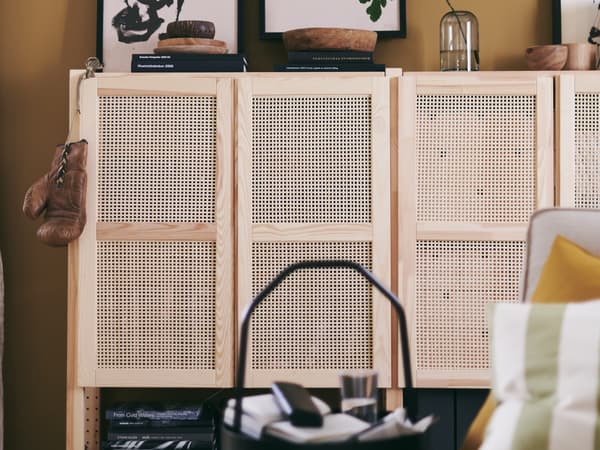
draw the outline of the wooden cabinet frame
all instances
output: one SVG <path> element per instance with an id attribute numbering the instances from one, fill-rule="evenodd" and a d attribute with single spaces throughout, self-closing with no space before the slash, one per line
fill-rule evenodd
<path id="1" fill-rule="evenodd" d="M 79 107 L 81 111 L 76 133 L 88 141 L 87 225 L 79 240 L 70 244 L 69 253 L 67 424 L 67 448 L 74 449 L 95 449 L 98 445 L 99 386 L 127 387 L 210 387 L 225 387 L 233 385 L 234 328 L 233 281 L 233 127 L 233 80 L 190 76 L 180 76 L 175 84 L 172 77 L 150 76 L 95 77 L 79 82 L 79 72 L 72 72 L 71 77 L 71 110 L 73 115 Z M 96 340 L 98 326 L 96 306 L 97 246 L 98 241 L 123 242 L 176 243 L 214 243 L 214 259 L 209 258 L 214 274 L 214 345 L 213 352 L 214 364 L 212 369 L 125 368 L 103 369 L 96 366 L 98 348 Z M 179 222 L 150 221 L 116 222 L 99 221 L 98 216 L 98 111 L 98 99 L 104 96 L 122 99 L 179 96 L 186 98 L 199 96 L 215 99 L 214 170 L 214 198 L 204 202 L 214 202 L 214 221 L 205 223 L 186 220 Z M 183 311 L 172 320 L 185 320 Z M 198 199 L 197 207 L 202 208 L 202 199 Z"/>
<path id="2" fill-rule="evenodd" d="M 387 80 L 383 78 L 329 79 L 324 78 L 271 80 L 258 78 L 238 80 L 237 109 L 237 261 L 238 311 L 242 311 L 252 297 L 252 242 L 347 242 L 360 241 L 372 243 L 372 271 L 388 286 L 390 279 L 389 143 L 389 98 Z M 372 223 L 355 224 L 325 223 L 252 223 L 252 99 L 256 96 L 345 96 L 365 94 L 371 96 L 372 134 Z M 380 374 L 380 387 L 391 386 L 390 308 L 385 299 L 374 289 L 373 298 L 373 361 Z M 338 370 L 252 370 L 252 358 L 248 357 L 246 386 L 268 386 L 273 379 L 295 380 L 308 386 L 335 387 L 339 385 Z"/>
<path id="3" fill-rule="evenodd" d="M 484 96 L 534 96 L 536 115 L 534 119 L 535 135 L 534 187 L 535 191 L 534 209 L 554 205 L 553 180 L 553 82 L 552 78 L 533 75 L 511 77 L 493 74 L 476 75 L 416 74 L 408 73 L 401 79 L 398 99 L 400 120 L 398 161 L 399 173 L 398 183 L 399 237 L 399 258 L 398 262 L 399 292 L 406 308 L 411 332 L 411 354 L 414 384 L 421 387 L 489 387 L 489 376 L 486 370 L 474 369 L 463 369 L 427 370 L 418 368 L 415 346 L 418 338 L 431 339 L 427 336 L 417 336 L 417 326 L 418 322 L 416 300 L 417 278 L 417 241 L 438 243 L 451 242 L 483 243 L 490 242 L 524 242 L 527 228 L 527 218 L 519 222 L 509 221 L 482 223 L 450 220 L 426 222 L 417 220 L 417 177 L 422 175 L 417 173 L 417 96 L 452 96 L 456 98 Z M 508 175 L 505 183 L 519 183 L 519 173 Z M 465 178 L 470 174 L 457 172 L 454 176 Z M 477 127 L 476 122 L 470 122 L 466 127 Z M 517 295 L 512 301 L 518 301 Z"/>

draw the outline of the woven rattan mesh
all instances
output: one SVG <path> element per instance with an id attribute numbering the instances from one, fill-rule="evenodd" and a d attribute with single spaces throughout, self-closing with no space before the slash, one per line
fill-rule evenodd
<path id="1" fill-rule="evenodd" d="M 138 97 L 116 96 L 100 96 L 99 101 L 98 156 L 98 220 L 104 222 L 198 222 L 211 223 L 215 221 L 216 122 L 216 97 L 204 96 L 150 96 Z"/>
<path id="2" fill-rule="evenodd" d="M 576 93 L 575 98 L 575 133 L 574 174 L 574 206 L 578 208 L 595 209 L 600 208 L 600 121 L 598 117 L 600 109 L 600 93 Z"/>
<path id="3" fill-rule="evenodd" d="M 418 241 L 416 248 L 416 370 L 432 370 L 447 371 L 467 369 L 485 369 L 489 367 L 488 328 L 485 316 L 486 303 L 495 302 L 518 302 L 519 277 L 523 266 L 524 242 L 502 241 L 484 242 L 456 241 Z"/>
<path id="4" fill-rule="evenodd" d="M 216 246 L 214 242 L 195 242 L 97 241 L 97 368 L 114 369 L 215 369 L 215 284 Z"/>
<path id="5" fill-rule="evenodd" d="M 510 95 L 418 95 L 416 120 L 417 170 L 417 220 L 423 222 L 522 223 L 526 223 L 536 206 L 536 176 L 536 96 Z"/>
<path id="6" fill-rule="evenodd" d="M 258 96 L 253 98 L 252 143 L 252 223 L 371 223 L 371 168 L 372 134 L 371 101 L 369 96 Z"/>
<path id="7" fill-rule="evenodd" d="M 373 363 L 373 342 L 372 289 L 367 281 L 355 272 L 348 269 L 318 269 L 295 272 L 262 302 L 253 316 L 251 333 L 252 349 L 252 369 L 316 369 L 371 368 Z M 371 269 L 372 253 L 371 243 L 361 242 L 344 243 L 336 242 L 286 243 L 261 243 L 253 243 L 252 252 L 253 263 L 252 277 L 253 295 L 257 294 L 280 270 L 292 263 L 306 260 L 333 259 L 342 259 L 354 261 L 367 269 Z"/>

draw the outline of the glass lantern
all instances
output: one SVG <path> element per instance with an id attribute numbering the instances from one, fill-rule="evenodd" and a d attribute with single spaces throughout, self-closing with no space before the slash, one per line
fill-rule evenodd
<path id="1" fill-rule="evenodd" d="M 450 11 L 442 17 L 440 24 L 440 71 L 479 71 L 479 50 L 478 21 L 474 14 L 468 11 Z"/>

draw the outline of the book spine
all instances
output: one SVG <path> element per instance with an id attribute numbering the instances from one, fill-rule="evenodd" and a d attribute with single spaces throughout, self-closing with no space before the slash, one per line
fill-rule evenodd
<path id="1" fill-rule="evenodd" d="M 373 52 L 312 52 L 306 51 L 304 52 L 288 52 L 288 64 L 323 63 L 373 63 Z"/>
<path id="2" fill-rule="evenodd" d="M 214 426 L 214 422 L 206 419 L 200 420 L 154 420 L 142 419 L 138 420 L 118 419 L 109 420 L 109 426 L 114 429 L 143 429 L 166 428 L 210 428 Z"/>
<path id="3" fill-rule="evenodd" d="M 107 409 L 104 417 L 108 420 L 141 420 L 145 419 L 150 420 L 156 420 L 160 421 L 165 420 L 177 420 L 198 421 L 201 413 L 200 409 L 193 408 L 193 409 L 166 410 L 124 409 Z"/>
<path id="4" fill-rule="evenodd" d="M 159 440 L 129 440 L 109 440 L 102 442 L 101 448 L 104 450 L 131 449 L 163 449 L 167 450 L 174 449 L 211 449 L 215 448 L 215 443 L 208 443 L 204 441 L 186 440 L 173 441 L 166 443 Z"/>
<path id="5" fill-rule="evenodd" d="M 370 72 L 368 71 L 376 72 L 385 71 L 385 64 L 362 64 L 335 64 L 327 65 L 323 64 L 309 65 L 274 65 L 274 71 L 281 72 L 360 72 Z"/>
<path id="6" fill-rule="evenodd" d="M 190 440 L 208 442 L 214 441 L 214 434 L 198 433 L 173 434 L 157 433 L 144 434 L 138 433 L 132 433 L 110 432 L 110 430 L 107 434 L 107 440 L 164 440 L 169 441 Z"/>
<path id="7" fill-rule="evenodd" d="M 186 62 L 193 61 L 197 62 L 201 61 L 205 62 L 246 63 L 246 59 L 244 55 L 240 54 L 228 54 L 220 55 L 186 54 L 166 55 L 144 54 L 133 54 L 131 58 L 131 62 L 142 62 L 146 63 L 151 62 L 168 62 L 172 63 L 179 62 Z"/>
<path id="8" fill-rule="evenodd" d="M 246 72 L 246 65 L 237 63 L 227 64 L 220 62 L 197 62 L 189 61 L 187 62 L 179 62 L 175 63 L 161 62 L 156 63 L 154 62 L 132 63 L 131 70 L 133 72 Z"/>

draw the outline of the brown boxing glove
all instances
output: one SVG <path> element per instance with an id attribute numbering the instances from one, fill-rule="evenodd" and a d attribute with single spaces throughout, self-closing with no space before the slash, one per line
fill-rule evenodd
<path id="1" fill-rule="evenodd" d="M 44 222 L 38 229 L 37 236 L 45 244 L 53 246 L 63 246 L 78 238 L 83 230 L 86 221 L 85 202 L 87 178 L 85 170 L 87 155 L 87 141 L 81 141 L 57 147 L 51 164 L 50 171 L 34 183 L 28 190 L 25 196 L 23 207 L 23 211 L 29 218 L 34 219 L 40 216 L 44 209 L 46 210 Z"/>

